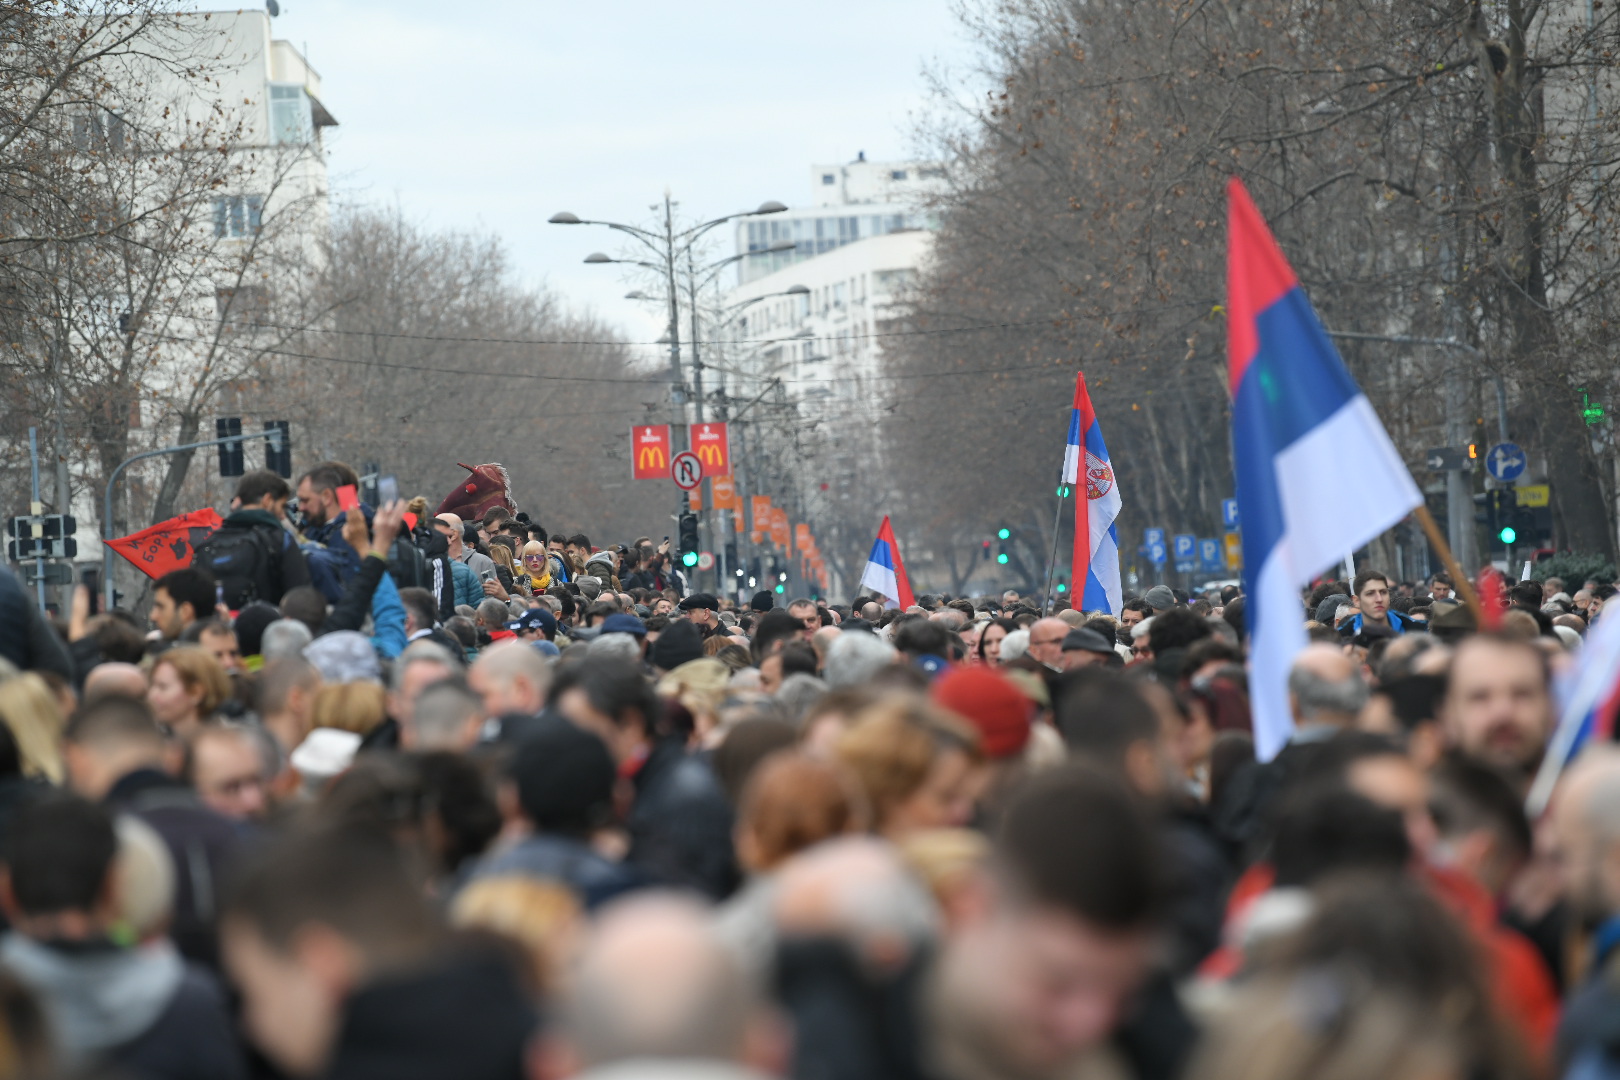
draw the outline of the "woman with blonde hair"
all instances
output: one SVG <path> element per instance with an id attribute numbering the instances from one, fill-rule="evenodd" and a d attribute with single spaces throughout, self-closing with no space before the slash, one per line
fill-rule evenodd
<path id="1" fill-rule="evenodd" d="M 58 784 L 63 783 L 64 769 L 61 752 L 61 735 L 64 719 L 56 698 L 43 678 L 29 671 L 0 681 L 0 718 L 11 731 L 19 751 L 24 775 Z"/>
<path id="2" fill-rule="evenodd" d="M 156 719 L 178 737 L 186 740 L 204 723 L 209 720 L 231 693 L 231 684 L 223 668 L 208 651 L 196 646 L 179 646 L 162 653 L 154 664 L 150 674 L 147 700 Z"/>
<path id="3" fill-rule="evenodd" d="M 554 998 L 563 988 L 564 977 L 572 960 L 583 925 L 583 910 L 572 892 L 563 885 L 525 875 L 514 874 L 489 876 L 471 881 L 457 893 L 448 914 L 451 925 L 459 929 L 485 931 L 513 942 L 523 949 L 536 998 Z"/>
<path id="4" fill-rule="evenodd" d="M 496 566 L 498 579 L 504 588 L 525 596 L 533 595 L 529 579 L 518 565 L 512 547 L 505 543 L 493 542 L 489 546 L 490 557 Z"/>
<path id="5" fill-rule="evenodd" d="M 538 541 L 530 540 L 522 548 L 523 575 L 518 580 L 526 581 L 534 595 L 542 593 L 551 585 L 552 575 L 546 546 Z"/>
<path id="6" fill-rule="evenodd" d="M 834 747 L 835 759 L 851 772 L 863 789 L 873 813 L 875 832 L 896 842 L 916 830 L 965 826 L 972 818 L 982 781 L 982 756 L 976 731 L 952 715 L 922 698 L 898 694 L 881 700 L 856 715 L 850 729 L 839 737 Z"/>
<path id="7" fill-rule="evenodd" d="M 348 732 L 365 737 L 387 720 L 386 693 L 380 685 L 365 680 L 322 686 L 315 695 L 312 711 L 314 728 L 330 728 Z"/>

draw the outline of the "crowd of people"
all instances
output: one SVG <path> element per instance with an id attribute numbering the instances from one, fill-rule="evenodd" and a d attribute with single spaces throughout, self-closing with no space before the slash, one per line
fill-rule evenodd
<path id="1" fill-rule="evenodd" d="M 64 620 L 41 616 L 9 573 L 0 580 L 0 1077 L 708 1080 L 1529 1080 L 1620 1075 L 1620 748 L 1594 742 L 1565 771 L 1546 814 L 1527 818 L 1524 797 L 1555 727 L 1552 685 L 1616 592 L 1611 582 L 1522 581 L 1499 597 L 1484 629 L 1445 576 L 1405 583 L 1369 569 L 1300 596 L 1310 640 L 1288 676 L 1294 736 L 1272 761 L 1255 760 L 1245 663 L 1244 597 L 1236 585 L 1196 596 L 1159 584 L 1105 615 L 1019 597 L 923 595 L 906 611 L 878 596 L 735 600 L 694 591 L 650 537 L 605 548 L 499 505 L 428 515 L 426 503 L 355 504 L 349 467 L 325 462 L 291 484 L 268 472 L 245 475 L 223 529 L 152 588 L 149 616 L 94 610 L 82 589 Z"/>

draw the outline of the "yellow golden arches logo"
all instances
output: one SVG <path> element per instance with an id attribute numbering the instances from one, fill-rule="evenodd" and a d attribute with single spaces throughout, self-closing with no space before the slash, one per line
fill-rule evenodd
<path id="1" fill-rule="evenodd" d="M 700 460 L 705 466 L 718 468 L 723 463 L 724 455 L 719 445 L 705 444 L 698 447 L 697 454 Z"/>
<path id="2" fill-rule="evenodd" d="M 668 461 L 664 448 L 660 445 L 642 447 L 638 457 L 638 469 L 664 469 L 668 467 Z"/>

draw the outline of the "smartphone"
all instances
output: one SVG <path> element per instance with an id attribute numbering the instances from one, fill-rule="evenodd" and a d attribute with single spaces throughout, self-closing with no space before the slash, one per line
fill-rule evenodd
<path id="1" fill-rule="evenodd" d="M 386 505 L 395 501 L 399 498 L 399 490 L 397 478 L 391 474 L 379 477 L 377 485 L 379 505 Z"/>
<path id="2" fill-rule="evenodd" d="M 355 485 L 341 485 L 336 490 L 337 499 L 341 510 L 348 511 L 358 509 L 360 504 L 358 494 Z"/>
<path id="3" fill-rule="evenodd" d="M 81 572 L 81 584 L 85 586 L 89 594 L 90 606 L 90 615 L 101 614 L 104 601 L 102 593 L 101 571 L 99 567 L 86 567 Z"/>

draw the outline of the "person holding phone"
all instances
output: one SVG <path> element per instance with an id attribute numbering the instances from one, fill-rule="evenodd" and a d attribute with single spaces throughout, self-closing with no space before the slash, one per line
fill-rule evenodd
<path id="1" fill-rule="evenodd" d="M 509 600 L 509 595 L 499 582 L 494 563 L 490 557 L 468 547 L 464 538 L 464 527 L 461 517 L 452 513 L 444 513 L 436 516 L 433 522 L 434 529 L 445 536 L 451 558 L 466 567 L 471 577 L 455 572 L 456 604 L 466 603 L 474 607 L 485 598 L 492 597 L 503 600 Z M 464 592 L 471 598 L 463 601 Z"/>
<path id="2" fill-rule="evenodd" d="M 344 537 L 344 525 L 349 508 L 364 512 L 357 495 L 358 475 L 353 468 L 342 462 L 326 461 L 315 466 L 300 477 L 296 491 L 299 520 L 312 584 L 320 590 L 330 603 L 337 604 L 342 598 L 344 585 L 360 568 L 361 558 Z"/>

